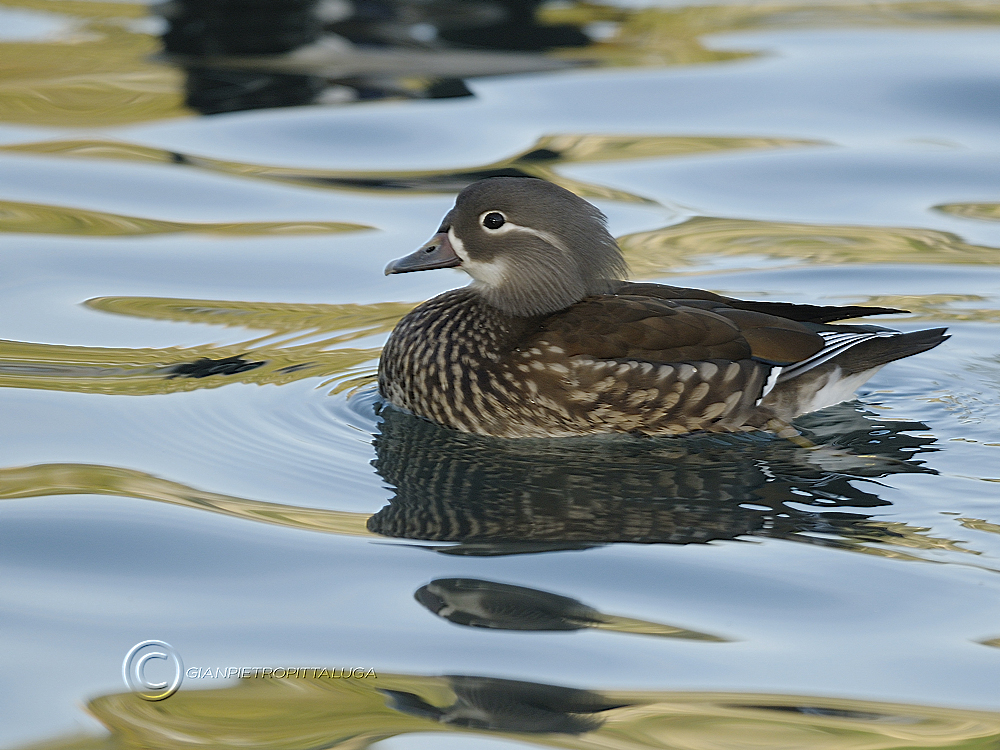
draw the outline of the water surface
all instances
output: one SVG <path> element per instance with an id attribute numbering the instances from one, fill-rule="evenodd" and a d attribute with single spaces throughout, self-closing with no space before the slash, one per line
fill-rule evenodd
<path id="1" fill-rule="evenodd" d="M 1000 15 L 991 3 L 935 2 L 868 6 L 547 4 L 529 25 L 533 47 L 506 53 L 441 25 L 439 47 L 400 44 L 398 29 L 441 20 L 327 26 L 348 41 L 315 57 L 224 55 L 207 63 L 159 55 L 166 22 L 130 2 L 1 0 L 2 55 L 15 64 L 0 77 L 0 570 L 0 740 L 8 747 L 514 748 L 993 747 L 1000 736 L 1000 431 L 1000 108 Z M 499 441 L 452 433 L 384 408 L 372 385 L 380 348 L 396 320 L 421 300 L 466 281 L 456 270 L 384 278 L 383 265 L 424 242 L 463 185 L 492 173 L 544 177 L 586 196 L 607 213 L 636 277 L 760 299 L 897 306 L 913 312 L 878 321 L 905 330 L 947 325 L 953 337 L 940 348 L 885 368 L 851 401 L 801 420 L 817 451 L 763 435 L 650 440 Z M 170 699 L 152 703 L 126 691 L 120 671 L 127 650 L 147 638 L 168 641 L 196 671 Z M 262 79 L 296 101 L 247 98 Z M 198 99 L 225 71 L 236 94 Z M 272 671 L 225 679 L 228 668 Z"/>

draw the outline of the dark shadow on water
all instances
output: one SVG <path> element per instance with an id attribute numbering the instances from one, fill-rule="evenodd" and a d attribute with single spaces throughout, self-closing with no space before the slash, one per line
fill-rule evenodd
<path id="1" fill-rule="evenodd" d="M 590 628 L 631 634 L 713 642 L 725 642 L 729 639 L 716 635 L 658 622 L 653 622 L 602 612 L 575 599 L 546 591 L 486 580 L 465 578 L 447 578 L 432 581 L 415 592 L 414 598 L 432 613 L 457 625 L 490 629 L 541 632 L 575 631 Z"/>
<path id="2" fill-rule="evenodd" d="M 474 729 L 536 733 L 580 734 L 593 731 L 603 724 L 600 713 L 629 704 L 609 700 L 596 692 L 538 683 L 471 676 L 448 676 L 447 681 L 456 698 L 452 704 L 444 707 L 435 706 L 413 693 L 391 690 L 380 690 L 387 698 L 389 707 L 404 713 L 446 724 Z"/>
<path id="3" fill-rule="evenodd" d="M 800 428 L 820 446 L 809 450 L 765 434 L 651 439 L 620 437 L 549 440 L 501 440 L 449 431 L 391 408 L 382 409 L 381 433 L 376 436 L 376 470 L 396 490 L 391 502 L 368 520 L 368 530 L 388 537 L 458 544 L 436 548 L 443 553 L 470 555 L 498 555 L 586 548 L 613 542 L 687 544 L 751 537 L 768 537 L 849 548 L 865 542 L 908 542 L 906 546 L 921 546 L 914 530 L 902 524 L 880 522 L 860 510 L 891 505 L 879 493 L 879 478 L 898 473 L 935 473 L 914 457 L 916 453 L 933 450 L 934 439 L 907 433 L 929 429 L 921 423 L 884 421 L 847 403 L 803 420 Z"/>
<path id="4" fill-rule="evenodd" d="M 510 630 L 533 630 L 554 631 L 577 630 L 592 626 L 602 621 L 602 613 L 572 598 L 530 588 L 476 579 L 436 579 L 417 590 L 414 595 L 415 599 L 431 612 L 456 624 L 473 627 Z"/>
<path id="5" fill-rule="evenodd" d="M 530 72 L 568 67 L 568 63 L 544 57 L 541 53 L 556 48 L 589 46 L 592 40 L 575 24 L 539 24 L 535 14 L 542 0 L 356 0 L 350 3 L 333 0 L 172 0 L 156 7 L 169 25 L 162 38 L 165 51 L 186 73 L 186 106 L 204 114 L 321 103 L 341 103 L 389 98 L 453 98 L 473 95 L 464 82 L 465 77 Z"/>

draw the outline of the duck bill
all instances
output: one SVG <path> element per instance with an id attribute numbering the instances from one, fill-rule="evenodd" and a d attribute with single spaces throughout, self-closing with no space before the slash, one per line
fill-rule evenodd
<path id="1" fill-rule="evenodd" d="M 453 267 L 458 266 L 463 262 L 455 252 L 448 237 L 447 233 L 442 232 L 437 234 L 423 246 L 411 254 L 390 262 L 385 269 L 385 275 Z"/>

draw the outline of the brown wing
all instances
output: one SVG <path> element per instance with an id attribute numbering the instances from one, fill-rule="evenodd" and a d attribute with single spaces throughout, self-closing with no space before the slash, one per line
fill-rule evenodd
<path id="1" fill-rule="evenodd" d="M 702 290 L 651 283 L 637 283 L 625 282 L 617 292 L 620 294 L 645 296 L 674 301 L 702 300 L 721 303 L 726 306 L 746 311 L 757 312 L 794 321 L 820 323 L 874 315 L 904 313 L 908 311 L 891 308 L 868 306 L 826 306 L 767 301 L 749 301 L 726 297 Z"/>
<path id="2" fill-rule="evenodd" d="M 567 356 L 586 355 L 601 359 L 634 359 L 663 363 L 711 359 L 744 359 L 751 356 L 749 346 L 734 323 L 710 311 L 684 307 L 669 301 L 637 296 L 607 296 L 587 299 L 548 319 L 534 339 L 563 348 Z"/>
<path id="3" fill-rule="evenodd" d="M 717 359 L 740 360 L 752 357 L 780 364 L 800 361 L 819 351 L 823 345 L 822 338 L 796 322 L 760 313 L 737 310 L 715 300 L 670 300 L 634 295 L 617 295 L 587 299 L 547 319 L 540 330 L 520 347 L 529 347 L 541 342 L 561 347 L 567 356 L 586 355 L 601 359 L 633 359 L 651 362 L 668 363 Z"/>
<path id="4" fill-rule="evenodd" d="M 818 334 L 795 321 L 768 314 L 719 306 L 712 309 L 714 313 L 723 317 L 735 324 L 750 347 L 754 358 L 775 364 L 784 365 L 801 361 L 819 352 L 824 346 L 824 340 Z"/>

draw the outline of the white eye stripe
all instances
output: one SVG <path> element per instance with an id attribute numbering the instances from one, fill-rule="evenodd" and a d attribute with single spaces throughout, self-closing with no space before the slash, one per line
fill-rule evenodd
<path id="1" fill-rule="evenodd" d="M 549 232 L 519 225 L 509 223 L 496 232 L 504 230 L 508 226 L 512 227 L 510 231 L 518 231 L 530 234 L 542 240 L 548 244 L 560 250 L 563 254 L 567 255 L 571 254 L 566 245 L 553 234 Z"/>
<path id="2" fill-rule="evenodd" d="M 517 224 L 511 221 L 500 211 L 491 210 L 482 213 L 480 216 L 480 224 L 491 236 L 502 235 L 511 232 L 524 232 L 532 235 L 555 247 L 565 254 L 570 255 L 568 248 L 552 233 Z M 490 229 L 482 224 L 483 217 L 491 213 L 498 213 L 505 217 L 505 223 L 500 227 L 496 229 Z M 451 231 L 448 236 L 452 236 Z"/>

